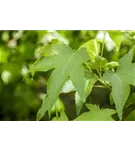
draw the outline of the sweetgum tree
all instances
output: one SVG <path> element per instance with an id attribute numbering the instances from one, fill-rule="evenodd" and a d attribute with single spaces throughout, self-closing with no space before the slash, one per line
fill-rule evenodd
<path id="1" fill-rule="evenodd" d="M 76 112 L 77 116 L 73 120 L 104 120 L 108 121 L 113 120 L 122 120 L 126 119 L 123 115 L 124 110 L 129 104 L 129 100 L 131 106 L 135 98 L 134 96 L 135 92 L 131 90 L 135 85 L 135 65 L 134 61 L 135 53 L 134 37 L 132 32 L 118 31 L 102 31 L 99 35 L 83 43 L 76 49 L 72 49 L 68 44 L 62 43 L 52 44 L 48 50 L 43 47 L 41 57 L 30 67 L 30 71 L 34 76 L 34 73 L 38 71 L 45 72 L 52 70 L 47 83 L 47 91 L 42 103 L 41 107 L 37 114 L 37 120 L 39 120 L 45 115 L 46 111 L 51 119 L 51 110 L 55 105 L 56 117 L 52 120 L 68 120 L 68 115 L 66 115 L 65 111 L 62 107 L 61 109 L 57 106 L 57 102 L 60 97 L 61 93 L 69 93 L 74 91 L 74 99 L 76 106 Z M 109 90 L 110 104 L 108 104 L 108 107 L 101 107 L 97 104 L 87 103 L 87 97 L 91 94 L 93 87 L 101 88 L 105 88 Z M 126 38 L 132 39 L 132 44 L 125 51 L 122 49 L 123 45 L 127 42 Z M 108 46 L 108 51 L 104 53 L 112 53 L 110 55 L 111 59 L 103 53 Z M 87 113 L 86 111 L 81 111 L 85 105 L 88 109 Z M 133 115 L 134 118 L 134 109 L 127 118 Z M 99 96 L 99 102 L 100 100 L 100 94 Z M 94 102 L 94 99 L 91 100 Z M 47 50 L 48 52 L 46 55 Z"/>
<path id="2" fill-rule="evenodd" d="M 135 31 L 89 31 L 85 31 L 80 31 L 0 31 L 0 120 L 43 120 L 64 121 L 73 120 L 77 121 L 81 120 L 88 121 L 94 121 L 135 120 Z"/>

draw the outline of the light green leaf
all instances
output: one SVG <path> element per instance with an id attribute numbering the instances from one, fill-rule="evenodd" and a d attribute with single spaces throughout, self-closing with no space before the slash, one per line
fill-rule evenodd
<path id="1" fill-rule="evenodd" d="M 115 43 L 116 51 L 119 51 L 121 44 L 123 40 L 123 33 L 120 31 L 108 31 L 109 34 L 114 43 Z"/>
<path id="2" fill-rule="evenodd" d="M 88 63 L 87 63 L 90 67 L 92 69 L 99 69 L 100 67 L 103 68 L 107 63 L 107 59 L 105 59 L 105 58 L 100 56 L 96 56 L 95 59 Z"/>
<path id="3" fill-rule="evenodd" d="M 76 106 L 77 114 L 79 114 L 82 107 L 86 100 L 86 99 L 91 92 L 94 85 L 98 78 L 97 77 L 95 74 L 89 74 L 89 78 L 86 79 L 85 84 L 85 98 L 83 99 L 82 100 L 78 93 L 76 90 L 75 96 L 75 100 Z"/>
<path id="4" fill-rule="evenodd" d="M 35 56 L 38 56 L 36 57 L 40 56 L 44 56 L 49 57 L 47 56 L 54 55 L 56 53 L 54 49 L 52 49 L 52 45 L 50 44 L 46 44 L 48 45 L 41 46 L 35 50 Z"/>
<path id="5" fill-rule="evenodd" d="M 116 111 L 111 109 L 100 109 L 99 106 L 90 104 L 86 104 L 86 106 L 91 110 L 88 112 L 86 112 L 76 118 L 74 121 L 113 121 L 112 117 L 111 116 L 116 113 Z"/>
<path id="6" fill-rule="evenodd" d="M 120 59 L 120 65 L 117 70 L 116 72 L 108 71 L 106 71 L 103 77 L 105 81 L 110 82 L 110 83 L 112 86 L 112 95 L 116 108 L 117 111 L 120 119 L 121 121 L 122 119 L 123 108 L 127 100 L 130 93 L 130 85 L 134 85 L 135 87 L 135 63 L 132 63 L 133 55 L 133 50 L 130 50 L 125 56 Z"/>
<path id="7" fill-rule="evenodd" d="M 110 95 L 109 100 L 111 105 L 115 104 L 114 103 L 112 95 L 112 93 L 110 93 Z"/>
<path id="8" fill-rule="evenodd" d="M 99 111 L 100 109 L 99 105 L 87 104 L 86 103 L 86 107 L 91 111 L 94 112 L 95 111 Z"/>
<path id="9" fill-rule="evenodd" d="M 117 62 L 112 61 L 112 62 L 107 63 L 104 65 L 104 69 L 108 70 L 108 69 L 112 68 L 110 69 L 115 68 L 119 66 L 119 63 Z"/>
<path id="10" fill-rule="evenodd" d="M 135 121 L 135 110 L 133 110 L 127 117 L 125 120 L 126 121 Z"/>
<path id="11" fill-rule="evenodd" d="M 92 59 L 90 60 L 94 60 L 96 56 L 100 53 L 100 46 L 99 42 L 95 39 L 91 39 L 93 40 L 88 41 L 82 45 L 81 46 L 80 48 L 84 47 L 84 49 L 85 47 L 87 51 L 89 55 L 89 57 Z"/>
<path id="12" fill-rule="evenodd" d="M 52 73 L 49 79 L 47 89 L 47 99 L 45 99 L 45 103 L 42 103 L 46 106 L 42 106 L 44 109 L 44 114 L 47 110 L 50 111 L 53 105 L 58 97 L 65 82 L 70 78 L 70 79 L 82 100 L 83 99 L 85 98 L 85 94 L 84 90 L 85 86 L 84 77 L 83 63 L 84 63 L 89 60 L 88 54 L 87 53 L 84 48 L 82 48 L 76 51 L 73 51 L 71 48 L 64 44 L 60 44 L 53 47 L 57 53 L 56 55 L 50 56 L 42 59 L 35 64 L 31 69 L 33 71 L 46 71 L 50 69 L 55 68 Z M 42 61 L 42 64 L 44 65 L 41 65 L 41 61 Z"/>
<path id="13" fill-rule="evenodd" d="M 68 117 L 67 116 L 64 111 L 62 112 L 61 113 L 59 118 L 55 117 L 51 120 L 53 121 L 69 121 Z"/>

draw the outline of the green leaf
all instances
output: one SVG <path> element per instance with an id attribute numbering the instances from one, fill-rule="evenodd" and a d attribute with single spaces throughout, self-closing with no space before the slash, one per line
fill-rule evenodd
<path id="1" fill-rule="evenodd" d="M 110 95 L 109 100 L 111 105 L 115 104 L 114 103 L 112 95 L 112 93 L 110 93 Z"/>
<path id="2" fill-rule="evenodd" d="M 51 120 L 53 121 L 69 121 L 68 117 L 67 116 L 64 111 L 62 111 L 59 118 L 55 117 Z"/>
<path id="3" fill-rule="evenodd" d="M 54 68 L 56 67 L 56 56 L 54 55 L 55 56 L 45 57 L 40 60 L 37 60 L 34 64 L 30 66 L 30 71 L 33 75 L 36 71 L 44 71 L 44 72 Z"/>
<path id="4" fill-rule="evenodd" d="M 133 48 L 133 59 L 135 62 L 135 45 Z"/>
<path id="5" fill-rule="evenodd" d="M 119 66 L 119 63 L 117 62 L 112 61 L 112 62 L 107 63 L 104 65 L 104 69 L 108 70 L 108 69 L 112 68 L 110 69 L 115 68 Z"/>
<path id="6" fill-rule="evenodd" d="M 46 44 L 48 45 L 42 46 L 40 47 L 35 50 L 35 55 L 38 56 L 47 56 L 45 57 L 52 55 L 54 55 L 56 53 L 54 49 L 52 49 L 52 45 L 50 44 Z"/>
<path id="7" fill-rule="evenodd" d="M 133 110 L 127 117 L 125 120 L 126 121 L 135 121 L 135 110 Z"/>
<path id="8" fill-rule="evenodd" d="M 37 113 L 36 120 L 38 121 L 44 116 L 45 112 L 44 111 L 46 108 L 45 104 L 46 105 L 45 103 L 47 98 L 46 99 L 46 94 L 43 100 L 41 108 L 39 109 Z"/>
<path id="9" fill-rule="evenodd" d="M 88 112 L 86 112 L 76 118 L 74 121 L 113 121 L 112 117 L 111 116 L 116 113 L 116 111 L 111 109 L 100 109 L 99 106 L 90 104 L 86 104 L 87 108 L 91 110 Z"/>
<path id="10" fill-rule="evenodd" d="M 119 51 L 121 44 L 123 40 L 123 33 L 120 31 L 108 31 L 109 34 L 114 43 L 115 43 L 116 51 Z"/>
<path id="11" fill-rule="evenodd" d="M 84 49 L 85 47 L 87 51 L 89 55 L 89 57 L 92 59 L 90 60 L 94 60 L 96 56 L 100 53 L 100 46 L 99 42 L 95 39 L 85 42 L 83 45 L 82 44 L 80 48 L 84 47 Z"/>
<path id="12" fill-rule="evenodd" d="M 94 85 L 98 78 L 95 74 L 91 74 L 90 73 L 89 78 L 86 79 L 85 84 L 85 97 L 86 98 L 82 99 L 81 98 L 78 93 L 77 91 L 75 94 L 75 100 L 76 106 L 77 114 L 79 114 L 82 107 L 86 100 L 86 99 L 91 92 Z"/>
<path id="13" fill-rule="evenodd" d="M 100 67 L 103 68 L 107 63 L 107 59 L 105 59 L 105 58 L 100 56 L 96 56 L 95 59 L 88 63 L 87 63 L 90 67 L 92 69 L 99 69 Z"/>
<path id="14" fill-rule="evenodd" d="M 120 65 L 117 70 L 116 72 L 110 71 L 106 71 L 103 77 L 105 81 L 110 82 L 110 83 L 112 86 L 112 95 L 116 108 L 117 111 L 120 119 L 121 121 L 122 119 L 123 108 L 127 100 L 130 93 L 130 85 L 134 85 L 135 87 L 135 63 L 132 63 L 133 55 L 133 50 L 130 50 L 125 56 L 120 59 Z"/>
<path id="15" fill-rule="evenodd" d="M 47 97 L 45 100 L 44 106 L 42 105 L 45 114 L 46 111 L 50 111 L 52 107 L 59 95 L 64 84 L 67 80 L 69 77 L 72 82 L 80 97 L 83 99 L 85 98 L 85 94 L 84 90 L 85 86 L 84 77 L 84 72 L 83 63 L 89 60 L 88 54 L 87 53 L 84 48 L 82 48 L 76 51 L 73 51 L 71 48 L 64 44 L 54 45 L 53 47 L 57 53 L 56 55 L 50 56 L 42 59 L 32 66 L 31 70 L 34 71 L 46 71 L 50 69 L 55 68 L 52 73 L 49 79 L 47 89 Z"/>
<path id="16" fill-rule="evenodd" d="M 93 112 L 95 111 L 99 111 L 100 109 L 99 105 L 87 104 L 86 103 L 86 107 Z"/>

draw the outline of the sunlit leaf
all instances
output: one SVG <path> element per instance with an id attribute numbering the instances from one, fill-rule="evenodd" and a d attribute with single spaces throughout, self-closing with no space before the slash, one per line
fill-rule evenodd
<path id="1" fill-rule="evenodd" d="M 123 33 L 120 31 L 108 31 L 109 34 L 114 43 L 115 43 L 116 51 L 119 51 L 121 44 L 123 40 Z"/>
<path id="2" fill-rule="evenodd" d="M 80 48 L 84 47 L 84 49 L 85 47 L 87 51 L 89 55 L 89 57 L 92 59 L 90 60 L 94 60 L 96 56 L 100 53 L 100 45 L 96 39 L 95 39 L 88 41 L 82 45 L 81 46 Z"/>
<path id="3" fill-rule="evenodd" d="M 51 120 L 53 121 L 69 121 L 67 116 L 64 111 L 62 111 L 59 118 L 55 117 Z"/>
<path id="4" fill-rule="evenodd" d="M 96 56 L 94 60 L 91 61 L 87 64 L 89 65 L 91 69 L 99 69 L 101 66 L 101 68 L 105 67 L 105 66 L 107 63 L 107 59 L 105 59 L 105 58 L 100 56 Z"/>

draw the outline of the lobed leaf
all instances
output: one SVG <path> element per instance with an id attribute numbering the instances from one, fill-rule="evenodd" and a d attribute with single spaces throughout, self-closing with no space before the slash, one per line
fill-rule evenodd
<path id="1" fill-rule="evenodd" d="M 49 79 L 47 89 L 47 98 L 43 101 L 45 101 L 42 106 L 42 109 L 38 112 L 43 112 L 44 109 L 44 114 L 46 111 L 50 111 L 55 102 L 59 95 L 65 82 L 70 78 L 70 79 L 82 100 L 83 99 L 85 98 L 85 93 L 84 89 L 85 87 L 84 74 L 83 63 L 84 63 L 89 60 L 88 54 L 87 53 L 84 48 L 80 48 L 79 50 L 75 51 L 74 52 L 71 48 L 64 44 L 61 44 L 57 45 L 52 47 L 54 48 L 57 53 L 57 54 L 52 56 L 46 57 L 39 61 L 35 64 L 33 66 L 31 69 L 33 71 L 46 71 L 50 69 L 54 68 L 54 69 Z"/>
<path id="2" fill-rule="evenodd" d="M 130 50 L 125 56 L 120 59 L 120 65 L 117 70 L 116 72 L 110 71 L 106 71 L 103 77 L 105 81 L 110 82 L 110 83 L 112 86 L 112 95 L 116 108 L 117 111 L 119 116 L 120 120 L 122 120 L 123 108 L 127 100 L 130 93 L 130 85 L 134 85 L 135 87 L 135 63 L 132 63 L 133 55 L 133 50 Z"/>
<path id="3" fill-rule="evenodd" d="M 76 118 L 74 121 L 114 121 L 111 116 L 116 113 L 116 111 L 111 109 L 100 109 L 99 106 L 90 104 L 86 104 L 86 106 L 91 110 L 88 112 L 86 112 Z"/>

